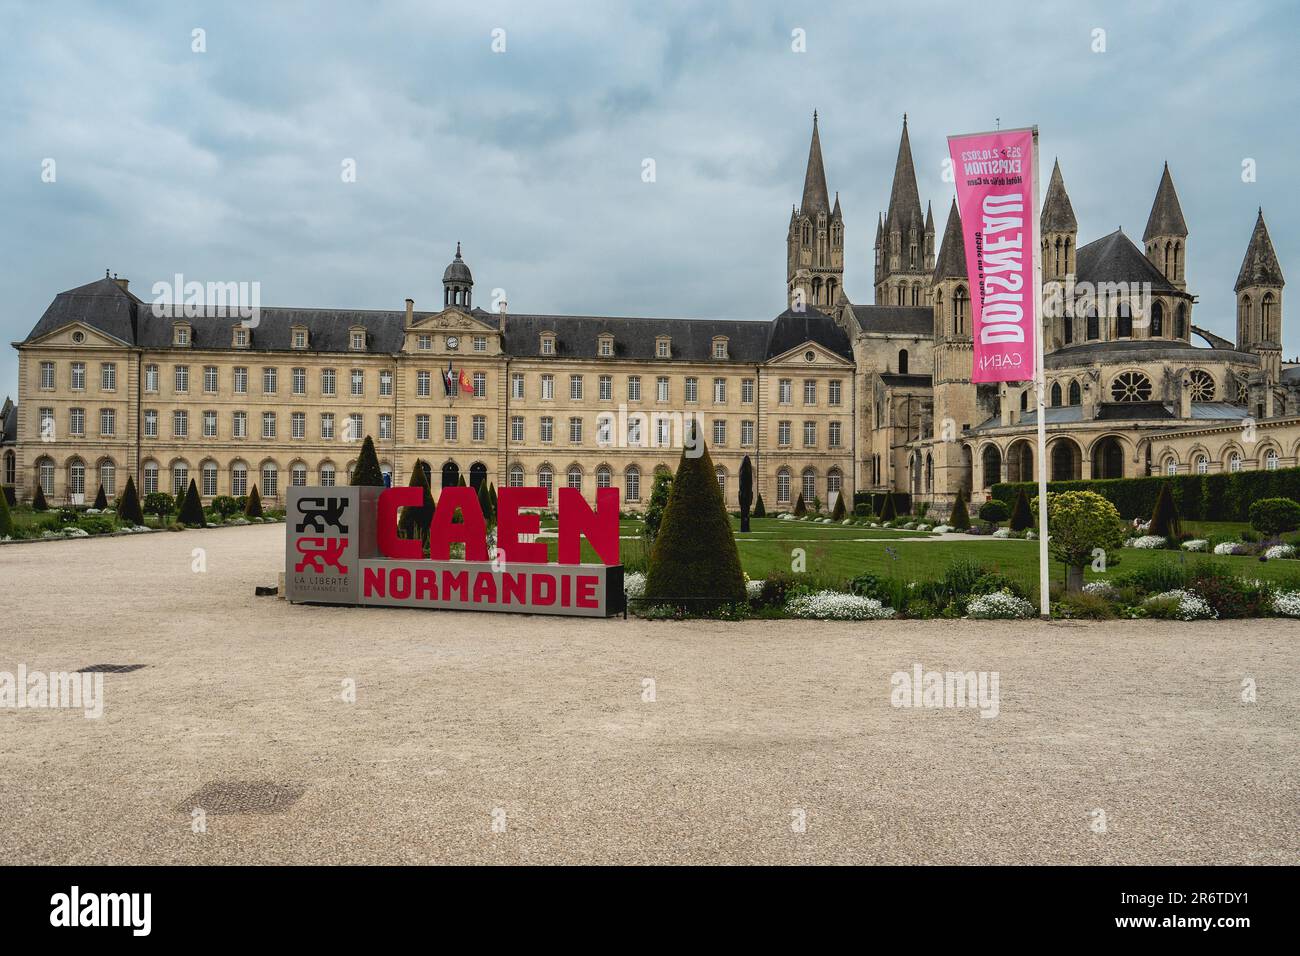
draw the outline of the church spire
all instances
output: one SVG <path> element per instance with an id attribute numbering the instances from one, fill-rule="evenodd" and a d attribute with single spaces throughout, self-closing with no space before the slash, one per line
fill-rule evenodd
<path id="1" fill-rule="evenodd" d="M 1050 232 L 1077 233 L 1077 221 L 1063 179 L 1058 159 L 1054 163 L 1040 219 L 1043 234 Z"/>
<path id="2" fill-rule="evenodd" d="M 824 212 L 829 214 L 831 210 L 819 135 L 817 111 L 814 111 L 813 128 L 800 210 L 800 214 L 814 220 L 819 212 Z"/>
<path id="3" fill-rule="evenodd" d="M 967 279 L 967 270 L 963 236 L 959 210 L 954 197 L 952 202 L 933 277 L 933 282 L 937 283 L 945 279 Z"/>
<path id="4" fill-rule="evenodd" d="M 1282 288 L 1285 284 L 1280 265 L 1260 208 L 1257 218 L 1234 289 L 1238 293 L 1248 286 L 1271 287 Z"/>
<path id="5" fill-rule="evenodd" d="M 897 157 L 889 204 L 885 219 L 886 231 L 906 234 L 914 224 L 919 234 L 924 230 L 915 170 L 910 143 L 906 115 L 904 115 L 903 127 Z"/>
<path id="6" fill-rule="evenodd" d="M 1187 238 L 1188 231 L 1175 188 L 1166 161 L 1143 237 L 1144 243 L 1158 237 L 1174 237 Z"/>

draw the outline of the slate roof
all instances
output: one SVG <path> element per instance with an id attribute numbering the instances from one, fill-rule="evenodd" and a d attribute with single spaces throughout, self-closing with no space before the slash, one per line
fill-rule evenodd
<path id="1" fill-rule="evenodd" d="M 932 376 L 921 374 L 886 373 L 879 373 L 880 379 L 886 384 L 894 387 L 909 388 L 924 388 L 932 386 Z"/>
<path id="2" fill-rule="evenodd" d="M 1287 384 L 1300 384 L 1300 365 L 1283 369 L 1280 375 L 1280 381 Z"/>
<path id="3" fill-rule="evenodd" d="M 503 347 L 507 354 L 537 356 L 540 331 L 556 332 L 558 356 L 596 357 L 598 334 L 607 331 L 614 333 L 616 358 L 655 359 L 655 338 L 662 333 L 672 337 L 672 359 L 711 362 L 713 336 L 727 335 L 731 362 L 760 363 L 811 340 L 851 362 L 853 355 L 849 337 L 828 315 L 811 308 L 802 313 L 789 310 L 767 321 L 516 314 L 507 315 Z M 293 326 L 305 326 L 309 331 L 309 352 L 350 352 L 350 331 L 357 326 L 366 328 L 368 353 L 399 353 L 404 341 L 405 311 L 262 307 L 250 338 L 249 351 L 291 351 Z M 29 342 L 76 321 L 105 332 L 129 345 L 153 349 L 170 348 L 173 340 L 173 318 L 155 316 L 152 307 L 107 278 L 59 294 L 25 339 Z M 213 308 L 207 315 L 185 319 L 192 327 L 191 349 L 201 350 L 231 349 L 233 329 L 240 317 Z M 498 316 L 474 307 L 467 314 L 494 331 L 498 326 Z"/>
<path id="4" fill-rule="evenodd" d="M 1180 293 L 1133 242 L 1123 232 L 1121 228 L 1112 233 L 1078 248 L 1076 262 L 1078 282 L 1103 283 L 1150 283 L 1153 293 Z"/>
<path id="5" fill-rule="evenodd" d="M 911 335 L 924 337 L 933 335 L 934 322 L 933 309 L 928 307 L 891 306 L 883 305 L 852 305 L 852 313 L 861 331 Z"/>
<path id="6" fill-rule="evenodd" d="M 1054 164 L 1040 219 L 1042 232 L 1077 232 L 1077 220 L 1063 182 L 1058 159 Z"/>
<path id="7" fill-rule="evenodd" d="M 1261 206 L 1234 289 L 1237 293 L 1244 288 L 1253 285 L 1282 287 L 1285 283 L 1277 257 L 1262 215 Z"/>
<path id="8" fill-rule="evenodd" d="M 954 197 L 950 210 L 933 277 L 934 282 L 949 278 L 958 278 L 965 279 L 967 275 L 966 258 L 959 210 Z"/>
<path id="9" fill-rule="evenodd" d="M 829 215 L 831 211 L 819 135 L 817 115 L 814 111 L 813 127 L 801 204 L 799 210 L 800 215 L 815 220 L 818 214 L 823 212 Z"/>
<path id="10" fill-rule="evenodd" d="M 1170 236 L 1187 237 L 1188 231 L 1175 188 L 1166 162 L 1143 236 L 1143 242 L 1157 236 Z"/>

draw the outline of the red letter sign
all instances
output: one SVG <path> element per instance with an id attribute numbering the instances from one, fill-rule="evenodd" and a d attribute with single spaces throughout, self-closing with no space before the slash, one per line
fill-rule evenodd
<path id="1" fill-rule="evenodd" d="M 592 511 L 579 489 L 564 487 L 559 489 L 559 528 L 558 561 L 562 564 L 581 564 L 581 538 L 584 534 L 594 550 L 607 566 L 619 565 L 619 515 L 620 493 L 617 488 L 597 488 L 597 511 Z"/>
<path id="2" fill-rule="evenodd" d="M 420 541 L 402 539 L 397 536 L 397 517 L 399 506 L 420 506 L 423 502 L 423 490 L 418 487 L 395 487 L 384 490 L 380 495 L 377 508 L 377 543 L 382 554 L 393 559 L 423 559 L 423 547 Z"/>
<path id="3" fill-rule="evenodd" d="M 465 546 L 465 561 L 487 561 L 485 520 L 479 505 L 476 491 L 472 487 L 449 486 L 441 491 L 430 529 L 430 557 L 434 560 L 449 561 L 451 541 L 462 541 Z M 457 507 L 461 510 L 464 524 L 453 524 L 454 511 Z"/>
<path id="4" fill-rule="evenodd" d="M 506 487 L 500 489 L 498 495 L 498 548 L 509 562 L 545 564 L 549 558 L 545 542 L 523 543 L 519 541 L 519 534 L 536 535 L 540 529 L 540 520 L 538 514 L 521 514 L 518 509 L 526 507 L 543 508 L 547 505 L 547 495 L 545 489 L 538 487 Z"/>

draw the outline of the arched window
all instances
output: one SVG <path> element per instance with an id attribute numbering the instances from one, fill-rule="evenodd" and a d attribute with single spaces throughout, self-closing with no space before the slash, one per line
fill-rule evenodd
<path id="1" fill-rule="evenodd" d="M 1062 403 L 1062 390 L 1059 383 L 1053 383 L 1051 390 L 1051 403 L 1052 407 L 1060 407 Z"/>
<path id="2" fill-rule="evenodd" d="M 612 471 L 608 466 L 602 465 L 597 468 L 596 474 L 597 488 L 609 488 L 612 484 Z"/>
<path id="3" fill-rule="evenodd" d="M 1087 312 L 1085 321 L 1086 327 L 1086 340 L 1093 341 L 1100 339 L 1099 330 L 1099 322 L 1097 312 L 1095 307 L 1090 307 Z"/>
<path id="4" fill-rule="evenodd" d="M 441 470 L 441 487 L 444 488 L 458 485 L 460 476 L 458 464 L 452 460 L 444 463 Z"/>
<path id="5" fill-rule="evenodd" d="M 1125 302 L 1121 302 L 1117 308 L 1117 336 L 1120 338 L 1132 338 L 1133 322 L 1130 306 Z"/>
<path id="6" fill-rule="evenodd" d="M 1191 370 L 1188 376 L 1190 395 L 1191 400 L 1195 402 L 1207 402 L 1214 401 L 1215 393 L 1215 385 L 1213 377 L 1207 372 L 1201 369 Z"/>
<path id="7" fill-rule="evenodd" d="M 787 504 L 791 502 L 791 474 L 788 468 L 783 467 L 777 471 L 777 499 L 778 503 Z"/>
<path id="8" fill-rule="evenodd" d="M 248 466 L 242 462 L 237 462 L 232 464 L 231 469 L 231 494 L 237 497 L 243 496 L 248 494 Z"/>
<path id="9" fill-rule="evenodd" d="M 1070 406 L 1077 406 L 1081 405 L 1081 387 L 1077 381 L 1071 381 L 1068 392 L 1068 401 Z"/>
<path id="10" fill-rule="evenodd" d="M 508 474 L 508 487 L 522 487 L 524 479 L 524 468 L 517 463 L 510 466 Z"/>
<path id="11" fill-rule="evenodd" d="M 538 482 L 539 486 L 545 489 L 547 503 L 550 504 L 553 498 L 554 475 L 550 465 L 542 465 L 538 470 Z"/>
<path id="12" fill-rule="evenodd" d="M 1273 320 L 1274 306 L 1274 298 L 1272 292 L 1268 292 L 1262 297 L 1260 319 L 1261 339 L 1269 341 L 1279 341 L 1279 337 L 1275 333 Z"/>
<path id="13" fill-rule="evenodd" d="M 209 460 L 201 464 L 201 484 L 202 482 L 201 494 L 206 497 L 213 497 L 217 495 L 218 472 L 217 464 L 213 461 Z"/>
<path id="14" fill-rule="evenodd" d="M 183 461 L 179 461 L 172 464 L 172 494 L 178 498 L 186 492 L 188 485 L 189 476 L 187 463 Z"/>
<path id="15" fill-rule="evenodd" d="M 298 462 L 291 465 L 291 485 L 298 487 L 306 486 L 307 482 L 307 469 L 305 463 Z"/>
<path id="16" fill-rule="evenodd" d="M 1027 411 L 1029 404 L 1029 390 L 1027 389 L 1021 392 L 1020 397 L 1020 405 L 1021 411 Z"/>
<path id="17" fill-rule="evenodd" d="M 69 464 L 69 482 L 68 491 L 70 495 L 85 496 L 85 464 L 80 458 L 74 458 Z"/>
<path id="18" fill-rule="evenodd" d="M 1074 335 L 1074 321 L 1072 315 L 1066 314 L 1062 320 L 1063 344 L 1068 345 L 1073 343 Z"/>
<path id="19" fill-rule="evenodd" d="M 3 484 L 11 486 L 16 485 L 16 458 L 13 451 L 6 451 L 4 455 Z"/>
<path id="20" fill-rule="evenodd" d="M 1275 449 L 1270 448 L 1266 451 L 1264 460 L 1265 462 L 1265 469 L 1269 471 L 1277 470 L 1279 466 L 1279 456 Z"/>
<path id="21" fill-rule="evenodd" d="M 808 467 L 802 472 L 801 479 L 801 492 L 806 504 L 810 506 L 813 500 L 816 496 L 816 471 L 812 467 Z"/>
<path id="22" fill-rule="evenodd" d="M 1164 309 L 1160 301 L 1155 301 L 1151 309 L 1150 337 L 1163 337 Z"/>
<path id="23" fill-rule="evenodd" d="M 625 476 L 624 497 L 625 501 L 636 502 L 640 502 L 640 484 L 641 474 L 640 469 L 634 465 L 628 467 L 625 472 Z"/>
<path id="24" fill-rule="evenodd" d="M 583 474 L 580 467 L 576 465 L 571 465 L 567 471 L 566 476 L 566 486 L 571 489 L 581 490 Z"/>
<path id="25" fill-rule="evenodd" d="M 842 488 L 842 474 L 839 468 L 831 468 L 828 473 L 827 478 L 827 482 L 828 500 L 831 494 L 841 492 Z"/>
<path id="26" fill-rule="evenodd" d="M 1173 476 L 1178 474 L 1178 464 L 1177 459 L 1172 457 L 1166 460 L 1165 474 Z"/>
<path id="27" fill-rule="evenodd" d="M 727 473 L 725 468 L 721 466 L 715 467 L 715 476 L 718 482 L 720 488 L 723 493 L 724 500 L 725 501 Z"/>
<path id="28" fill-rule="evenodd" d="M 1235 451 L 1229 455 L 1228 462 L 1228 470 L 1231 472 L 1237 472 L 1241 471 L 1242 461 L 1241 455 Z"/>
<path id="29" fill-rule="evenodd" d="M 927 454 L 925 462 L 925 488 L 927 493 L 933 492 L 933 460 L 932 455 Z"/>
<path id="30" fill-rule="evenodd" d="M 1197 455 L 1195 459 L 1195 470 L 1198 475 L 1203 475 L 1208 473 L 1209 469 L 1209 461 L 1206 455 Z"/>
<path id="31" fill-rule="evenodd" d="M 335 485 L 336 479 L 336 469 L 333 464 L 328 462 L 320 464 L 319 471 L 320 482 L 322 486 L 331 487 Z"/>
<path id="32" fill-rule="evenodd" d="M 898 374 L 908 374 L 909 360 L 908 351 L 905 349 L 900 349 L 898 353 Z"/>
<path id="33" fill-rule="evenodd" d="M 1186 304 L 1184 303 L 1179 305 L 1176 313 L 1175 332 L 1175 337 L 1181 339 L 1185 339 L 1187 335 Z"/>
<path id="34" fill-rule="evenodd" d="M 957 335 L 966 335 L 969 298 L 966 288 L 958 286 L 954 294 L 953 306 L 954 318 L 954 330 Z"/>
<path id="35" fill-rule="evenodd" d="M 106 497 L 111 497 L 116 494 L 116 470 L 114 462 L 110 459 L 104 459 L 99 462 L 97 467 L 99 484 L 103 487 Z"/>
<path id="36" fill-rule="evenodd" d="M 39 484 L 44 494 L 48 497 L 54 495 L 54 478 L 55 470 L 53 461 L 47 457 L 42 457 L 37 462 L 37 475 Z"/>
<path id="37" fill-rule="evenodd" d="M 267 462 L 262 466 L 261 475 L 261 487 L 260 492 L 263 497 L 274 497 L 278 495 L 278 468 L 276 464 L 272 462 Z"/>
<path id="38" fill-rule="evenodd" d="M 159 491 L 159 465 L 154 461 L 149 460 L 144 463 L 142 469 L 142 490 L 145 495 Z"/>
<path id="39" fill-rule="evenodd" d="M 1116 402 L 1123 402 L 1127 403 L 1148 401 L 1152 393 L 1152 387 L 1149 378 L 1141 372 L 1137 371 L 1120 372 L 1112 382 L 1111 389 L 1112 399 Z"/>
<path id="40" fill-rule="evenodd" d="M 986 445 L 981 455 L 982 479 L 982 486 L 986 489 L 990 488 L 1001 480 L 1001 453 L 997 446 L 991 443 Z"/>

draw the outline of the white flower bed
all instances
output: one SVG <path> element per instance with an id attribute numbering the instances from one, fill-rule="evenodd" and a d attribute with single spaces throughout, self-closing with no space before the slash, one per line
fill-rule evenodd
<path id="1" fill-rule="evenodd" d="M 758 599 L 761 595 L 764 584 L 764 580 L 747 580 L 746 587 L 747 598 L 752 599 Z"/>
<path id="2" fill-rule="evenodd" d="M 930 530 L 930 525 L 923 523 L 921 523 L 916 526 L 916 530 L 921 531 L 926 531 Z"/>
<path id="3" fill-rule="evenodd" d="M 1184 542 L 1182 545 L 1183 550 L 1190 552 L 1206 552 L 1208 549 L 1208 541 L 1204 539 L 1195 539 Z"/>
<path id="4" fill-rule="evenodd" d="M 1019 619 L 1032 617 L 1035 613 L 1035 607 L 1028 601 L 1020 598 L 1005 589 L 973 598 L 968 605 L 968 616 L 973 619 Z"/>
<path id="5" fill-rule="evenodd" d="M 1114 597 L 1117 593 L 1116 589 L 1109 582 L 1103 581 L 1095 581 L 1083 585 L 1082 592 L 1108 598 Z"/>
<path id="6" fill-rule="evenodd" d="M 1286 544 L 1280 544 L 1268 548 L 1264 554 L 1265 560 L 1292 559 L 1296 557 L 1296 550 L 1292 545 Z"/>
<path id="7" fill-rule="evenodd" d="M 939 534 L 951 533 L 954 529 L 950 526 L 945 524 L 936 526 L 932 529 L 934 533 Z"/>
<path id="8" fill-rule="evenodd" d="M 1213 552 L 1217 555 L 1231 555 L 1240 553 L 1237 549 L 1244 549 L 1244 546 L 1238 542 L 1222 542 L 1214 547 Z"/>
<path id="9" fill-rule="evenodd" d="M 1012 537 L 1012 531 L 1008 528 L 998 528 L 991 537 L 1004 539 Z"/>
<path id="10" fill-rule="evenodd" d="M 1026 540 L 1037 540 L 1038 534 L 1033 530 L 1031 529 L 1026 531 Z"/>
<path id="11" fill-rule="evenodd" d="M 640 572 L 632 572 L 624 576 L 624 587 L 625 593 L 628 598 L 640 598 L 644 596 L 646 580 L 645 575 Z"/>
<path id="12" fill-rule="evenodd" d="M 790 599 L 786 606 L 786 612 L 795 617 L 813 619 L 844 620 L 876 620 L 894 618 L 895 609 L 886 607 L 878 600 L 831 590 L 823 590 L 814 593 L 798 595 Z"/>
<path id="13" fill-rule="evenodd" d="M 1158 601 L 1172 599 L 1178 599 L 1178 607 L 1177 618 L 1186 621 L 1217 618 L 1217 614 L 1201 596 L 1193 592 L 1180 589 L 1176 589 L 1146 598 L 1145 605 Z"/>
<path id="14" fill-rule="evenodd" d="M 1300 617 L 1300 591 L 1280 591 L 1274 594 L 1272 605 L 1272 610 L 1277 614 L 1289 617 Z"/>
<path id="15" fill-rule="evenodd" d="M 1136 549 L 1153 550 L 1165 548 L 1168 543 L 1167 539 L 1163 536 L 1149 535 L 1144 535 L 1134 539 L 1131 546 Z"/>
<path id="16" fill-rule="evenodd" d="M 906 530 L 915 530 L 916 526 L 915 522 L 909 522 L 911 521 L 905 523 L 902 527 Z"/>

